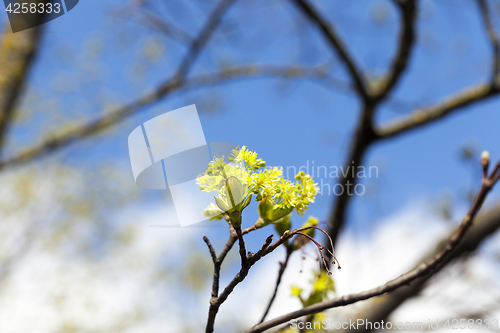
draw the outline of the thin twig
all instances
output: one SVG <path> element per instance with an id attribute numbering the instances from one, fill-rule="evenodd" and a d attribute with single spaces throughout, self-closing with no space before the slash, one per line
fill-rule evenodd
<path id="1" fill-rule="evenodd" d="M 479 101 L 483 101 L 490 97 L 497 95 L 500 91 L 497 87 L 491 84 L 480 84 L 462 91 L 446 98 L 442 101 L 434 105 L 418 109 L 414 111 L 409 115 L 400 118 L 380 126 L 375 130 L 378 136 L 382 139 L 392 138 L 396 136 L 421 127 L 427 125 L 464 108 Z"/>
<path id="2" fill-rule="evenodd" d="M 243 265 L 235 276 L 218 296 L 213 296 L 215 292 L 212 292 L 212 297 L 210 301 L 209 313 L 206 328 L 206 333 L 212 333 L 214 330 L 214 325 L 216 316 L 220 307 L 238 284 L 242 282 L 246 277 L 250 269 L 255 263 L 291 238 L 303 231 L 313 228 L 313 226 L 309 226 L 293 230 L 287 234 L 282 236 L 275 243 L 271 244 L 274 235 L 270 235 L 265 241 L 261 248 L 254 254 L 248 255 L 248 261 L 247 265 Z M 218 271 L 214 271 L 214 277 L 213 286 L 219 283 L 220 265 L 223 261 L 225 257 L 238 238 L 235 232 L 231 232 L 230 237 L 223 250 L 217 260 L 218 265 L 215 265 Z M 261 225 L 258 220 L 254 225 L 242 231 L 241 234 L 243 235 L 252 231 L 259 229 Z"/>
<path id="3" fill-rule="evenodd" d="M 304 233 L 300 232 L 296 233 L 309 239 L 315 244 L 318 249 L 319 255 L 323 262 L 325 270 L 327 271 L 328 275 L 331 275 L 333 273 L 329 270 L 328 265 L 328 264 L 322 252 L 322 250 L 324 250 L 326 249 L 332 257 L 334 257 L 332 252 L 320 244 L 312 237 Z M 321 264 L 320 267 L 321 269 Z"/>
<path id="4" fill-rule="evenodd" d="M 207 245 L 208 248 L 211 255 L 212 259 L 214 263 L 215 264 L 217 260 L 217 256 L 213 247 L 211 243 L 207 237 L 205 236 L 204 235 L 203 239 Z"/>

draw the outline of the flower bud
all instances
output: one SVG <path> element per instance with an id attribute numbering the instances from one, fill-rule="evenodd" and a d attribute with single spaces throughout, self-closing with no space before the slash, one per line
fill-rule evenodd
<path id="1" fill-rule="evenodd" d="M 273 208 L 273 203 L 271 199 L 265 198 L 260 201 L 260 202 L 258 206 L 258 211 L 261 218 L 266 222 L 270 221 Z"/>
<path id="2" fill-rule="evenodd" d="M 242 206 L 241 210 L 245 209 L 251 202 L 252 196 L 252 194 L 250 194 L 246 199 Z"/>
<path id="3" fill-rule="evenodd" d="M 270 216 L 271 221 L 276 221 L 284 217 L 289 214 L 293 211 L 294 207 L 288 207 L 290 208 L 273 209 L 273 210 Z"/>
<path id="4" fill-rule="evenodd" d="M 483 151 L 480 158 L 480 162 L 482 166 L 486 168 L 489 165 L 490 161 L 490 155 L 488 151 Z"/>

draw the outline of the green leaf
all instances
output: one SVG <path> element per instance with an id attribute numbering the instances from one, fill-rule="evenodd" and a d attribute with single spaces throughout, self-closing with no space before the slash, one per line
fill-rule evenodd
<path id="1" fill-rule="evenodd" d="M 237 206 L 244 200 L 246 192 L 244 187 L 239 179 L 233 176 L 230 176 L 226 181 L 226 188 L 228 192 L 229 203 L 230 203 L 232 207 L 236 207 Z"/>
<path id="2" fill-rule="evenodd" d="M 215 201 L 217 205 L 222 211 L 226 212 L 230 210 L 230 207 L 221 199 L 215 196 L 214 197 Z"/>
<path id="3" fill-rule="evenodd" d="M 251 203 L 252 195 L 251 193 L 249 196 L 248 195 L 244 203 L 243 204 L 241 209 L 243 210 L 244 209 Z"/>

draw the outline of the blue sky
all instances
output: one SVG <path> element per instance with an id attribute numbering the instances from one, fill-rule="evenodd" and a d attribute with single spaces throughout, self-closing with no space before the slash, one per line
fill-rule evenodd
<path id="1" fill-rule="evenodd" d="M 357 98 L 353 93 L 339 92 L 309 80 L 288 80 L 268 78 L 237 81 L 170 96 L 118 125 L 112 135 L 93 139 L 64 150 L 64 159 L 70 163 L 86 163 L 90 169 L 95 161 L 105 158 L 128 168 L 127 136 L 134 127 L 155 116 L 196 102 L 207 141 L 231 141 L 254 149 L 271 165 L 300 167 L 308 162 L 329 167 L 343 165 L 359 110 Z M 130 69 L 152 32 L 129 19 L 109 18 L 116 2 L 83 0 L 69 13 L 47 24 L 43 49 L 29 81 L 49 97 L 58 98 L 66 116 L 82 116 L 88 119 L 98 116 L 103 109 L 92 100 L 101 94 L 110 94 L 119 102 L 131 101 L 169 76 L 185 51 L 179 44 L 160 36 L 159 41 L 165 41 L 165 57 L 157 62 L 138 86 L 127 81 Z M 475 142 L 479 149 L 489 149 L 494 160 L 500 157 L 499 100 L 494 98 L 467 108 L 429 126 L 388 141 L 377 143 L 366 157 L 366 164 L 379 167 L 379 178 L 366 180 L 376 187 L 376 196 L 355 197 L 349 211 L 350 223 L 368 231 L 376 219 L 389 215 L 414 202 L 429 199 L 434 203 L 451 192 L 458 206 L 465 204 L 462 193 L 475 182 L 471 167 L 460 162 L 460 150 L 466 143 Z M 380 124 L 404 115 L 419 105 L 427 105 L 461 89 L 488 79 L 491 53 L 478 10 L 471 1 L 451 2 L 421 1 L 417 43 L 412 55 L 409 68 L 392 96 L 400 104 L 388 103 L 381 106 L 376 118 Z M 191 75 L 216 70 L 218 61 L 224 60 L 232 64 L 250 63 L 319 65 L 328 61 L 333 63 L 333 76 L 346 82 L 350 79 L 314 26 L 303 20 L 291 4 L 279 1 L 272 7 L 262 0 L 253 5 L 236 3 L 227 14 L 227 19 L 238 24 L 236 37 L 217 32 L 192 69 Z M 327 5 L 321 1 L 315 3 L 335 25 L 358 65 L 371 76 L 383 74 L 395 50 L 398 28 L 398 15 L 389 1 L 332 2 Z M 60 98 L 50 84 L 60 75 L 81 78 L 74 66 L 78 61 L 92 63 L 87 57 L 86 47 L 97 40 L 103 48 L 99 60 L 100 81 L 80 85 L 78 89 Z M 28 142 L 38 138 L 38 122 L 33 122 L 13 128 L 14 135 Z M 332 196 L 321 195 L 310 209 L 310 213 L 324 220 L 330 211 Z M 205 19 L 201 14 L 192 18 L 181 17 L 178 22 L 194 35 Z M 75 62 L 66 64 L 53 56 L 63 46 L 71 49 Z M 201 102 L 208 97 L 216 96 L 221 106 L 209 113 Z M 84 114 L 74 110 L 75 101 L 89 100 Z M 178 8 L 172 4 L 171 11 L 167 8 L 161 13 L 175 21 Z M 123 51 L 116 44 L 125 36 L 132 39 Z M 184 6 L 195 13 L 208 5 L 191 5 Z M 163 199 L 163 194 L 145 194 L 148 199 Z M 44 120 L 44 110 L 40 109 L 36 117 Z M 377 24 L 375 18 L 380 16 L 383 20 Z M 246 45 L 258 45 L 247 50 Z"/>

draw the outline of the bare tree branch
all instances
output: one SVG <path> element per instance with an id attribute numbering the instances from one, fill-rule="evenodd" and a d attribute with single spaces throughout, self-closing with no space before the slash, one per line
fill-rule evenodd
<path id="1" fill-rule="evenodd" d="M 345 46 L 336 33 L 332 25 L 327 22 L 316 9 L 305 0 L 293 0 L 300 10 L 310 19 L 318 25 L 322 33 L 333 47 L 333 48 L 346 65 L 349 72 L 354 82 L 357 91 L 363 99 L 368 99 L 369 95 L 366 89 L 364 80 L 361 73 L 359 71 L 352 58 L 349 54 Z"/>
<path id="2" fill-rule="evenodd" d="M 19 155 L 8 161 L 0 162 L 0 168 L 10 165 L 17 164 L 31 160 L 36 157 L 47 154 L 57 149 L 65 146 L 79 139 L 85 138 L 102 130 L 122 120 L 137 110 L 158 100 L 181 86 L 193 63 L 220 22 L 221 18 L 228 8 L 235 0 L 222 0 L 210 15 L 207 22 L 201 30 L 198 36 L 191 43 L 188 51 L 181 63 L 173 78 L 165 82 L 152 93 L 148 94 L 124 107 L 121 107 L 100 119 L 88 123 L 66 135 L 52 139 Z M 18 34 L 16 34 L 16 45 L 18 42 Z M 3 122 L 0 118 L 0 126 Z"/>
<path id="3" fill-rule="evenodd" d="M 416 110 L 411 116 L 399 119 L 387 125 L 383 125 L 379 128 L 372 127 L 365 118 L 369 110 L 369 103 L 365 102 L 364 109 L 356 130 L 354 141 L 351 147 L 349 157 L 345 165 L 355 167 L 361 165 L 364 154 L 372 143 L 381 139 L 390 138 L 394 136 L 430 123 L 466 106 L 475 102 L 483 100 L 498 93 L 495 83 L 493 82 L 489 85 L 480 85 L 460 93 L 433 106 Z M 412 1 L 393 1 L 401 8 L 402 30 L 400 36 L 399 49 L 398 54 L 393 61 L 387 83 L 381 87 L 381 92 L 376 95 L 376 100 L 385 98 L 395 84 L 407 65 L 409 53 L 413 44 L 416 9 Z M 345 216 L 350 197 L 346 195 L 337 196 L 329 221 L 331 226 L 329 231 L 331 236 L 335 241 L 345 220 Z M 496 35 L 492 29 L 487 12 L 483 8 L 483 15 L 494 49 L 493 73 L 497 73 L 498 57 L 496 43 Z M 356 178 L 347 176 L 340 179 L 340 184 L 344 187 L 349 184 L 355 186 Z"/>
<path id="4" fill-rule="evenodd" d="M 214 325 L 216 316 L 220 307 L 232 292 L 236 286 L 244 280 L 248 274 L 252 266 L 263 257 L 274 251 L 278 247 L 296 235 L 303 235 L 301 232 L 312 228 L 320 230 L 317 226 L 312 226 L 295 229 L 281 236 L 275 243 L 271 244 L 274 235 L 268 236 L 258 252 L 254 254 L 249 252 L 246 259 L 247 264 L 242 264 L 240 270 L 219 295 L 217 295 L 220 275 L 220 267 L 225 257 L 236 241 L 246 234 L 264 226 L 263 221 L 259 219 L 253 226 L 241 231 L 241 237 L 235 230 L 230 223 L 230 237 L 221 253 L 214 264 L 213 286 L 206 329 L 206 333 L 212 333 L 214 330 Z M 319 247 L 324 247 L 316 242 Z M 217 291 L 214 291 L 217 285 Z"/>
<path id="5" fill-rule="evenodd" d="M 398 45 L 398 50 L 391 64 L 385 83 L 381 86 L 380 91 L 372 97 L 364 99 L 361 113 L 347 159 L 344 165 L 347 168 L 353 168 L 355 169 L 363 164 L 363 158 L 370 145 L 379 139 L 378 133 L 374 130 L 373 123 L 373 118 L 379 103 L 386 99 L 397 83 L 407 67 L 415 37 L 415 24 L 417 8 L 414 0 L 410 0 L 403 2 L 396 2 L 397 7 L 400 9 L 401 25 L 401 30 Z M 329 219 L 330 226 L 329 233 L 334 242 L 337 240 L 338 234 L 343 226 L 346 219 L 346 214 L 349 202 L 351 198 L 345 190 L 343 193 L 336 197 L 333 205 L 333 209 Z M 345 175 L 341 176 L 339 183 L 344 189 L 350 186 L 355 186 L 357 180 L 355 174 L 349 172 Z"/>
<path id="6" fill-rule="evenodd" d="M 377 134 L 382 138 L 390 138 L 402 133 L 428 124 L 464 107 L 476 102 L 484 100 L 495 95 L 500 91 L 496 84 L 496 79 L 500 70 L 500 43 L 497 35 L 492 25 L 487 5 L 485 0 L 477 0 L 478 5 L 493 49 L 492 74 L 492 80 L 490 84 L 481 84 L 467 89 L 454 95 L 435 105 L 415 110 L 410 115 L 382 126 L 376 130 Z"/>
<path id="7" fill-rule="evenodd" d="M 490 15 L 486 1 L 487 0 L 476 0 L 479 7 L 480 11 L 487 33 L 490 40 L 493 52 L 492 71 L 492 82 L 496 82 L 496 80 L 500 70 L 500 44 L 499 39 L 492 25 Z"/>
<path id="8" fill-rule="evenodd" d="M 384 85 L 382 85 L 381 91 L 377 95 L 377 100 L 383 100 L 390 93 L 397 83 L 407 67 L 412 49 L 414 44 L 415 37 L 416 15 L 418 9 L 414 0 L 409 0 L 402 2 L 397 2 L 397 6 L 400 11 L 401 29 L 399 37 L 398 48 L 396 55 L 393 59 L 389 72 Z"/>
<path id="9" fill-rule="evenodd" d="M 381 125 L 376 131 L 377 135 L 384 139 L 391 138 L 408 131 L 416 129 L 422 126 L 427 125 L 467 106 L 477 102 L 482 101 L 490 97 L 497 95 L 500 91 L 497 87 L 491 84 L 480 84 L 447 98 L 441 102 L 431 106 L 418 109 L 414 111 L 409 115 L 393 121 L 385 125 Z"/>
<path id="10" fill-rule="evenodd" d="M 487 195 L 494 185 L 496 169 L 488 176 L 484 176 L 478 193 L 468 212 L 457 229 L 451 235 L 444 245 L 430 260 L 424 261 L 408 272 L 394 279 L 379 287 L 355 294 L 348 295 L 331 300 L 317 303 L 257 325 L 256 325 L 243 333 L 255 333 L 264 331 L 293 319 L 321 312 L 336 307 L 344 306 L 385 294 L 411 284 L 411 283 L 420 278 L 426 276 L 439 269 L 440 265 L 451 257 L 451 253 L 455 250 L 460 242 L 464 237 L 467 231 L 471 226 L 475 218 Z M 485 171 L 489 164 L 489 157 L 487 163 L 482 162 Z"/>
<path id="11" fill-rule="evenodd" d="M 85 138 L 113 125 L 140 109 L 156 101 L 182 86 L 191 66 L 220 22 L 221 17 L 235 0 L 222 0 L 210 15 L 207 22 L 201 30 L 198 36 L 191 43 L 188 51 L 178 68 L 173 78 L 160 85 L 153 93 L 150 93 L 127 105 L 119 108 L 107 115 L 99 119 L 90 122 L 76 129 L 69 133 L 47 141 L 35 147 L 28 150 L 9 160 L 0 162 L 0 169 L 9 166 L 29 161 L 37 157 L 42 156 L 68 145 L 79 139 Z"/>
<path id="12" fill-rule="evenodd" d="M 356 169 L 359 166 L 363 165 L 363 158 L 369 146 L 378 139 L 377 135 L 372 125 L 375 106 L 372 102 L 365 105 L 362 112 L 355 130 L 353 141 L 350 146 L 350 150 L 346 161 L 344 164 L 345 168 L 352 168 Z M 349 201 L 353 198 L 346 191 L 343 191 L 342 193 L 334 198 L 334 206 L 328 220 L 330 226 L 328 232 L 335 243 L 339 233 L 344 224 Z M 345 189 L 350 186 L 354 186 L 356 182 L 356 173 L 349 172 L 341 174 L 339 181 L 340 187 Z"/>
<path id="13" fill-rule="evenodd" d="M 377 303 L 377 307 L 370 308 L 368 311 L 363 313 L 363 318 L 369 321 L 374 322 L 384 320 L 407 299 L 418 295 L 426 286 L 431 277 L 435 275 L 444 267 L 453 260 L 476 250 L 483 240 L 497 231 L 500 227 L 500 205 L 498 205 L 486 213 L 480 215 L 472 228 L 453 252 L 451 255 L 444 259 L 435 271 L 428 275 L 417 280 L 410 285 L 401 288 L 387 295 Z M 497 183 L 498 179 L 494 176 L 499 171 L 500 165 L 497 163 L 492 172 L 493 181 Z M 343 333 L 354 333 L 354 331 L 361 333 L 367 333 L 372 330 L 364 328 L 357 330 L 347 330 Z M 420 262 L 429 261 L 436 253 L 427 254 Z"/>
<path id="14" fill-rule="evenodd" d="M 3 148 L 9 125 L 12 119 L 17 102 L 30 68 L 32 65 L 41 40 L 42 30 L 39 26 L 13 34 L 9 24 L 5 24 L 0 43 L 0 151 Z M 13 19 L 12 26 L 18 25 L 14 20 L 34 20 L 27 25 L 34 25 L 42 19 L 43 15 L 38 13 L 32 16 L 16 15 Z"/>
<path id="15" fill-rule="evenodd" d="M 105 130 L 115 125 L 124 120 L 129 116 L 138 112 L 147 106 L 181 89 L 185 91 L 198 88 L 227 82 L 238 79 L 247 78 L 281 77 L 288 79 L 292 78 L 305 79 L 315 79 L 326 80 L 325 84 L 335 87 L 336 82 L 329 78 L 326 72 L 320 68 L 306 68 L 295 66 L 248 65 L 240 67 L 231 67 L 223 69 L 219 72 L 215 73 L 199 75 L 182 81 L 172 79 L 163 84 L 154 91 L 125 106 L 120 107 L 114 110 L 98 119 L 89 122 L 74 129 L 69 133 L 58 136 L 26 150 L 13 157 L 0 161 L 0 170 L 6 168 L 29 162 L 53 153 L 78 141 L 92 136 Z"/>
<path id="16" fill-rule="evenodd" d="M 211 243 L 207 237 L 205 236 L 204 235 L 203 239 L 205 243 L 206 243 L 212 258 L 212 259 L 214 263 L 217 261 L 217 257 L 214 249 Z"/>
<path id="17" fill-rule="evenodd" d="M 480 214 L 474 223 L 474 225 L 454 251 L 430 274 L 424 277 L 418 279 L 412 283 L 384 296 L 384 298 L 379 300 L 376 307 L 371 308 L 362 315 L 365 320 L 373 322 L 384 320 L 405 301 L 412 297 L 416 296 L 424 289 L 431 278 L 436 275 L 439 271 L 453 260 L 470 253 L 476 250 L 483 241 L 500 229 L 500 205 L 496 205 L 494 208 L 483 214 Z M 358 330 L 346 330 L 345 333 L 352 333 L 357 332 L 362 333 L 366 333 L 371 330 L 360 329 Z M 430 253 L 421 260 L 426 261 L 433 257 L 436 253 Z"/>

